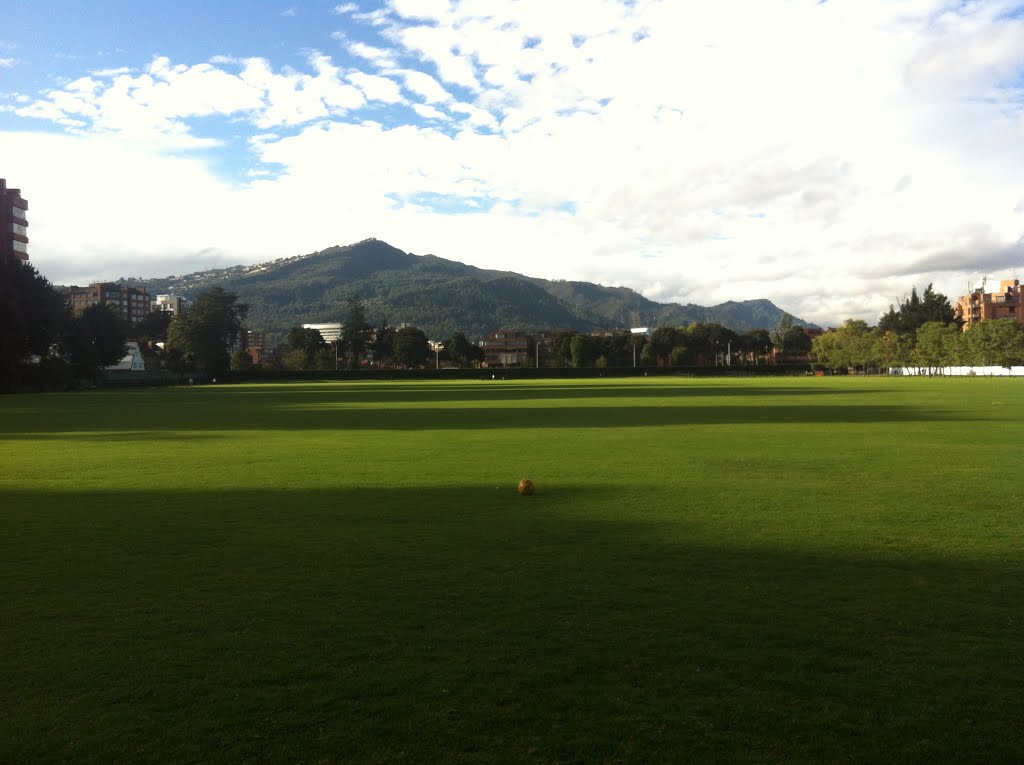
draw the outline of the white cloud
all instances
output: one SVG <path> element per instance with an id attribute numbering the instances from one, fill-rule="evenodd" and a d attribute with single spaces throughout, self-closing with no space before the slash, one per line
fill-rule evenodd
<path id="1" fill-rule="evenodd" d="M 83 252 L 141 252 L 157 260 L 173 254 L 250 260 L 302 253 L 375 235 L 407 249 L 543 276 L 588 279 L 643 288 L 651 297 L 704 303 L 765 296 L 806 319 L 832 324 L 851 314 L 872 320 L 916 282 L 955 295 L 981 272 L 1024 270 L 1024 22 L 1005 13 L 1014 4 L 920 0 L 687 4 L 669 1 L 443 0 L 431 3 L 396 0 L 369 14 L 340 11 L 380 35 L 382 43 L 342 41 L 361 66 L 343 71 L 326 54 L 312 53 L 301 71 L 275 68 L 266 58 L 218 59 L 190 66 L 158 58 L 142 69 L 90 74 L 25 105 L 16 113 L 66 125 L 75 137 L 0 132 L 0 155 L 19 158 L 6 173 L 25 189 L 33 210 L 33 258 L 42 265 Z M 259 165 L 248 168 L 248 186 L 221 182 L 202 161 L 169 159 L 165 149 L 210 145 L 194 117 L 228 116 L 275 135 L 248 136 Z M 96 205 L 121 204 L 128 187 L 132 220 L 123 233 L 103 230 L 103 216 L 47 187 L 58 181 L 37 167 L 59 161 L 85 178 L 103 166 L 117 167 L 96 195 Z M 206 210 L 186 231 L 168 230 L 135 198 L 158 204 L 186 198 Z M 439 196 L 491 211 L 453 217 L 432 209 L 428 201 Z"/>
<path id="2" fill-rule="evenodd" d="M 364 93 L 367 99 L 373 101 L 378 101 L 391 104 L 404 102 L 399 84 L 388 78 L 361 72 L 356 72 L 348 75 L 347 79 Z"/>
<path id="3" fill-rule="evenodd" d="M 334 7 L 333 12 L 338 15 L 345 15 L 359 10 L 358 4 L 351 2 L 340 4 Z"/>
<path id="4" fill-rule="evenodd" d="M 432 76 L 416 70 L 404 70 L 399 73 L 404 79 L 406 89 L 421 97 L 429 103 L 448 103 L 454 99 Z"/>
<path id="5" fill-rule="evenodd" d="M 12 68 L 18 64 L 18 59 L 11 57 L 0 57 L 0 68 Z"/>
<path id="6" fill-rule="evenodd" d="M 446 114 L 431 106 L 423 104 L 414 104 L 412 107 L 415 112 L 421 117 L 425 119 L 438 120 L 447 120 L 448 118 Z"/>
<path id="7" fill-rule="evenodd" d="M 352 55 L 365 59 L 381 69 L 389 70 L 397 66 L 396 59 L 393 51 L 386 50 L 372 46 L 362 42 L 354 42 L 347 47 L 348 52 Z M 341 39 L 345 39 L 343 34 Z"/>

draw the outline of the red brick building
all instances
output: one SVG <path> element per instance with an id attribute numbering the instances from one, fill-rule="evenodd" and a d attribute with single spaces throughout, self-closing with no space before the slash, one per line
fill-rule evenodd
<path id="1" fill-rule="evenodd" d="M 140 323 L 151 311 L 151 297 L 145 288 L 137 288 L 115 283 L 94 283 L 87 287 L 74 286 L 67 288 L 66 295 L 68 303 L 74 313 L 78 314 L 90 306 L 104 304 L 110 305 L 124 318 L 133 324 Z"/>
<path id="2" fill-rule="evenodd" d="M 954 307 L 955 316 L 964 322 L 963 328 L 965 332 L 972 324 L 985 320 L 1011 318 L 1024 325 L 1024 310 L 1021 305 L 1024 301 L 1024 291 L 1018 279 L 1002 280 L 998 292 L 986 293 L 979 289 L 959 298 Z"/>
<path id="3" fill-rule="evenodd" d="M 20 189 L 8 189 L 5 179 L 0 178 L 0 256 L 13 257 L 25 263 L 29 260 L 27 228 L 28 224 L 27 214 L 28 202 L 21 196 Z"/>
<path id="4" fill-rule="evenodd" d="M 532 360 L 534 351 L 534 340 L 532 336 L 522 331 L 514 330 L 500 330 L 486 337 L 483 343 L 486 366 L 491 367 L 503 367 L 524 366 L 528 359 Z"/>

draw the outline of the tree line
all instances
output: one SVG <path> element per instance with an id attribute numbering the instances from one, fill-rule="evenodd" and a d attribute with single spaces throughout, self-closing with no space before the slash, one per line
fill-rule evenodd
<path id="1" fill-rule="evenodd" d="M 915 289 L 897 306 L 891 306 L 874 328 L 861 320 L 849 319 L 840 327 L 813 340 L 812 351 L 819 365 L 832 369 L 860 369 L 866 371 L 904 366 L 939 368 L 950 366 L 1012 366 L 1024 364 L 1024 325 L 1013 319 L 998 319 L 976 322 L 965 331 L 947 297 L 933 290 L 930 284 L 920 296 Z"/>

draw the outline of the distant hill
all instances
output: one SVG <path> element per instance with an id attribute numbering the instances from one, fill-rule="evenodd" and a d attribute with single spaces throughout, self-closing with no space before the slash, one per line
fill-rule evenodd
<path id="1" fill-rule="evenodd" d="M 355 291 L 365 300 L 368 319 L 375 324 L 386 318 L 393 325 L 406 323 L 421 327 L 432 338 L 442 339 L 457 330 L 476 340 L 499 328 L 590 330 L 664 325 L 681 326 L 696 322 L 717 322 L 738 332 L 775 326 L 786 313 L 768 300 L 732 301 L 713 307 L 657 303 L 630 289 L 571 281 L 552 281 L 504 271 L 486 270 L 431 255 L 421 256 L 407 253 L 374 238 L 347 246 L 334 246 L 319 252 L 262 263 L 161 278 L 120 280 L 146 286 L 152 294 L 177 294 L 192 298 L 216 284 L 238 294 L 241 301 L 250 305 L 248 325 L 278 337 L 297 324 L 344 320 L 345 302 Z M 814 326 L 792 316 L 796 324 Z"/>

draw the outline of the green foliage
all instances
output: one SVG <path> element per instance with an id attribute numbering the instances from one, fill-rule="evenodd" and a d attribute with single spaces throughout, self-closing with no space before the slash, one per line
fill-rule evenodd
<path id="1" fill-rule="evenodd" d="M 231 370 L 247 370 L 252 369 L 254 365 L 250 354 L 244 350 L 238 350 L 231 354 Z"/>
<path id="2" fill-rule="evenodd" d="M 167 348 L 188 368 L 193 368 L 214 376 L 230 369 L 230 349 L 240 336 L 248 307 L 238 303 L 237 296 L 219 287 L 215 287 L 199 296 L 187 312 L 173 320 L 168 330 Z"/>
<path id="3" fill-rule="evenodd" d="M 473 357 L 474 346 L 462 332 L 456 332 L 444 342 L 444 348 L 451 362 L 459 367 L 469 366 Z"/>
<path id="4" fill-rule="evenodd" d="M 963 352 L 966 362 L 973 365 L 986 365 L 1011 366 L 1024 364 L 1024 326 L 1013 319 L 997 319 L 982 321 L 971 325 L 963 337 Z"/>
<path id="5" fill-rule="evenodd" d="M 127 328 L 127 324 L 113 307 L 106 303 L 88 307 L 78 316 L 70 318 L 65 330 L 63 342 L 65 353 L 78 376 L 82 378 L 96 378 L 101 367 L 115 364 L 124 357 Z"/>
<path id="6" fill-rule="evenodd" d="M 890 305 L 888 312 L 880 318 L 878 328 L 884 332 L 890 331 L 900 335 L 914 336 L 919 327 L 928 322 L 947 324 L 954 322 L 954 311 L 946 296 L 933 290 L 930 283 L 921 296 L 917 294 L 916 287 L 912 288 L 910 296 L 902 301 L 898 308 Z"/>
<path id="7" fill-rule="evenodd" d="M 283 362 L 285 367 L 291 369 L 311 369 L 318 366 L 317 361 L 318 356 L 326 344 L 320 332 L 315 329 L 296 326 L 290 330 L 287 339 L 288 351 Z M 334 355 L 333 348 L 330 352 L 332 361 L 330 368 L 334 368 L 333 360 Z"/>
<path id="8" fill-rule="evenodd" d="M 64 297 L 54 290 L 50 282 L 38 273 L 32 264 L 0 256 L 0 391 L 17 390 L 32 356 L 46 358 L 60 338 L 68 316 Z"/>
<path id="9" fill-rule="evenodd" d="M 914 363 L 928 367 L 940 367 L 960 364 L 962 359 L 962 343 L 963 333 L 956 323 L 926 322 L 916 329 L 916 343 L 912 356 Z"/>
<path id="10" fill-rule="evenodd" d="M 428 338 L 423 331 L 415 327 L 402 327 L 395 332 L 394 347 L 394 360 L 400 365 L 408 367 L 417 367 L 424 365 L 430 353 Z"/>
<path id="11" fill-rule="evenodd" d="M 136 324 L 127 326 L 126 333 L 128 340 L 141 341 L 166 342 L 170 324 L 174 317 L 172 313 L 167 311 L 155 310 L 149 313 L 142 321 Z"/>
<path id="12" fill-rule="evenodd" d="M 350 364 L 357 367 L 364 356 L 372 337 L 372 329 L 366 318 L 365 307 L 362 299 L 358 294 L 354 293 L 349 296 L 346 305 L 346 314 L 342 330 L 341 340 L 348 354 Z"/>
<path id="13" fill-rule="evenodd" d="M 833 369 L 866 368 L 876 360 L 875 334 L 863 320 L 848 319 L 840 328 L 823 334 L 813 340 L 812 349 L 819 363 Z"/>
<path id="14" fill-rule="evenodd" d="M 592 366 L 593 361 L 593 345 L 589 336 L 585 335 L 574 335 L 570 342 L 571 356 L 573 366 L 579 368 Z"/>
<path id="15" fill-rule="evenodd" d="M 392 358 L 394 352 L 395 328 L 389 325 L 385 317 L 374 333 L 373 346 L 375 361 L 379 364 Z"/>
<path id="16" fill-rule="evenodd" d="M 663 326 L 656 328 L 651 335 L 649 342 L 652 353 L 656 359 L 662 359 L 669 364 L 669 356 L 674 348 L 684 344 L 683 339 L 686 335 L 685 331 L 679 330 L 673 327 Z"/>

